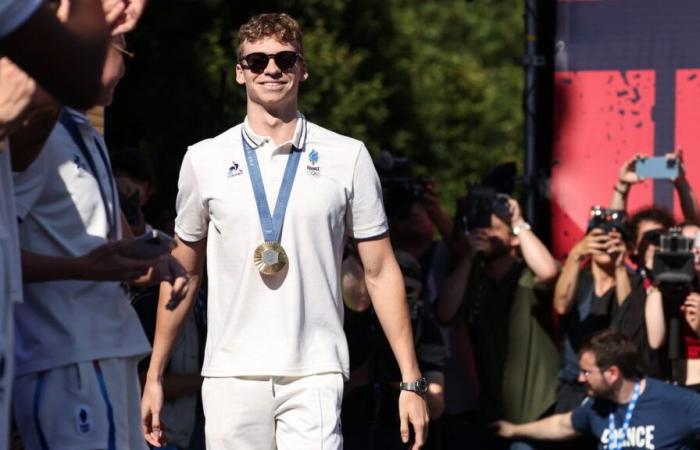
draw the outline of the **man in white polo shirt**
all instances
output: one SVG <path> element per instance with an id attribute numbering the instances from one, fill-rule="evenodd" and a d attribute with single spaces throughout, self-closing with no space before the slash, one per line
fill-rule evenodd
<path id="1" fill-rule="evenodd" d="M 24 285 L 24 302 L 15 308 L 16 340 L 15 350 L 16 372 L 13 394 L 15 418 L 26 450 L 65 449 L 129 450 L 148 449 L 140 429 L 139 412 L 140 388 L 136 364 L 149 350 L 149 345 L 137 316 L 123 287 L 123 282 L 154 281 L 160 275 L 176 283 L 174 295 L 178 295 L 185 283 L 171 257 L 142 260 L 122 256 L 125 250 L 135 251 L 128 226 L 120 213 L 117 190 L 103 138 L 90 123 L 84 112 L 65 107 L 43 150 L 27 169 L 14 175 L 15 192 Z M 124 36 L 113 36 L 103 70 L 98 106 L 111 104 L 113 92 L 124 71 Z"/>
<path id="2" fill-rule="evenodd" d="M 409 442 L 409 421 L 415 430 L 414 450 L 423 445 L 428 417 L 424 398 L 425 382 L 418 370 L 401 274 L 389 242 L 379 181 L 366 148 L 360 141 L 331 132 L 308 121 L 297 109 L 299 83 L 307 78 L 301 31 L 295 20 L 284 14 L 264 14 L 253 17 L 239 31 L 237 81 L 247 89 L 247 116 L 244 123 L 189 148 L 181 167 L 177 205 L 176 233 L 180 244 L 173 254 L 196 281 L 201 278 L 205 256 L 208 261 L 208 335 L 203 372 L 203 392 L 207 445 L 211 449 L 341 449 L 342 445 L 339 417 L 344 378 L 348 376 L 348 349 L 342 326 L 343 312 L 339 278 L 345 236 L 356 238 L 370 296 L 401 369 L 404 390 L 399 399 L 402 439 Z M 142 400 L 144 432 L 150 443 L 160 447 L 165 441 L 166 425 L 159 422 L 162 405 L 162 376 L 171 347 L 193 300 L 194 289 L 185 297 L 184 304 L 170 312 L 165 307 L 169 293 L 166 287 L 161 294 L 154 348 Z"/>

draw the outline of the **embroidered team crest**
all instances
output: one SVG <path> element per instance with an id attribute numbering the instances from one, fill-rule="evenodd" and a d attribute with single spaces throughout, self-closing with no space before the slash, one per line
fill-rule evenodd
<path id="1" fill-rule="evenodd" d="M 82 435 L 89 434 L 92 430 L 92 412 L 90 406 L 83 404 L 78 404 L 75 409 L 75 416 L 77 433 Z"/>
<path id="2" fill-rule="evenodd" d="M 242 169 L 236 161 L 233 161 L 228 169 L 227 177 L 232 177 L 240 175 L 244 172 L 243 171 Z"/>
<path id="3" fill-rule="evenodd" d="M 309 154 L 308 159 L 309 163 L 307 166 L 307 172 L 309 175 L 316 176 L 320 175 L 319 156 L 318 152 L 314 148 Z"/>

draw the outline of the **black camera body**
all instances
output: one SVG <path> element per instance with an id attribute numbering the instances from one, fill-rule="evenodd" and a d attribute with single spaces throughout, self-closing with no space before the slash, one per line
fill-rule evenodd
<path id="1" fill-rule="evenodd" d="M 479 228 L 487 228 L 491 227 L 491 215 L 494 214 L 505 220 L 510 216 L 508 201 L 508 196 L 498 192 L 493 188 L 485 186 L 471 186 L 468 190 L 468 195 L 457 200 L 457 208 L 456 219 L 462 230 L 469 232 Z"/>
<path id="2" fill-rule="evenodd" d="M 667 354 L 670 360 L 676 360 L 681 357 L 681 324 L 684 320 L 681 311 L 681 307 L 687 296 L 698 286 L 694 266 L 694 256 L 691 250 L 695 240 L 683 236 L 679 228 L 672 228 L 669 232 L 660 235 L 659 249 L 654 254 L 652 277 L 662 293 L 664 301 L 664 314 L 666 318 L 668 331 Z M 672 380 L 678 381 L 675 366 L 672 362 L 670 368 Z"/>
<path id="3" fill-rule="evenodd" d="M 673 228 L 668 233 L 660 235 L 660 246 L 654 255 L 653 269 L 652 273 L 654 281 L 659 284 L 662 289 L 666 286 L 690 286 L 695 279 L 694 260 L 694 256 L 691 250 L 695 240 L 683 236 L 678 228 Z"/>
<path id="4" fill-rule="evenodd" d="M 624 222 L 626 218 L 626 213 L 622 210 L 615 210 L 601 207 L 600 205 L 593 205 L 590 210 L 590 212 L 587 230 L 600 229 L 607 233 L 616 230 L 624 234 Z"/>

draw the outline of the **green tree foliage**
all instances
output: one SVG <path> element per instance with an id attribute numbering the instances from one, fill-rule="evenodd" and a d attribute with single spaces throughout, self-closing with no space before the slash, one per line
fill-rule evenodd
<path id="1" fill-rule="evenodd" d="M 245 94 L 233 77 L 235 62 L 234 38 L 240 24 L 257 12 L 286 11 L 300 20 L 305 32 L 305 52 L 311 78 L 302 86 L 300 109 L 315 123 L 364 140 L 374 154 L 382 148 L 412 158 L 414 175 L 437 180 L 442 198 L 449 204 L 464 191 L 464 181 L 475 181 L 493 164 L 508 160 L 521 161 L 522 133 L 522 69 L 516 62 L 523 49 L 522 3 L 514 0 L 436 0 L 287 0 L 248 2 L 172 0 L 167 2 L 151 2 L 139 29 L 128 40 L 137 57 L 128 63 L 127 75 L 117 93 L 114 105 L 108 111 L 108 138 L 111 148 L 135 145 L 147 152 L 156 163 L 161 201 L 170 206 L 175 193 L 179 165 L 187 145 L 217 134 L 240 121 L 245 113 Z"/>

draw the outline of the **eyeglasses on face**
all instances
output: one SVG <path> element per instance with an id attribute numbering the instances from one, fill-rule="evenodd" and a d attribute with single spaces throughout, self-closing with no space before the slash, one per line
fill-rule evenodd
<path id="1" fill-rule="evenodd" d="M 291 51 L 282 51 L 275 54 L 267 54 L 260 52 L 256 52 L 240 57 L 239 62 L 244 69 L 248 69 L 257 74 L 263 73 L 268 65 L 270 59 L 274 59 L 276 65 L 280 70 L 285 71 L 292 69 L 298 60 L 303 60 L 303 56 L 298 53 Z"/>

